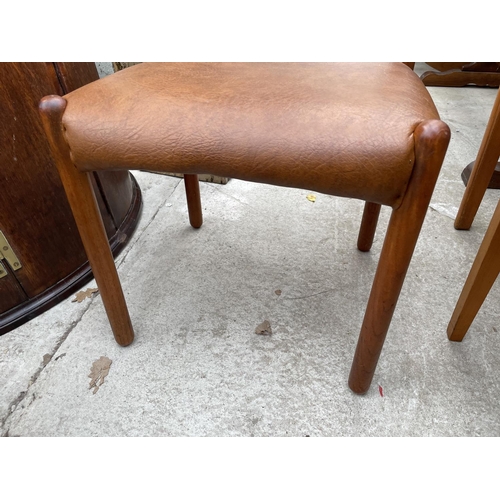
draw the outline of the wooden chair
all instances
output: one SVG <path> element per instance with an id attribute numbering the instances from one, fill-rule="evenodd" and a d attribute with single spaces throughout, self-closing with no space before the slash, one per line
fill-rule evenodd
<path id="1" fill-rule="evenodd" d="M 497 277 L 500 271 L 500 203 L 499 201 L 493 216 L 477 254 L 458 301 L 447 329 L 449 339 L 455 341 L 462 341 Z M 473 168 L 455 221 L 455 229 L 469 229 L 477 212 L 479 206 L 497 165 L 500 154 L 500 91 L 496 97 L 492 112 Z"/>
<path id="2" fill-rule="evenodd" d="M 301 188 L 333 195 L 356 198 L 366 201 L 357 247 L 364 252 L 370 250 L 381 204 L 392 207 L 392 214 L 367 307 L 349 379 L 349 386 L 355 393 L 365 393 L 369 388 L 393 313 L 448 144 L 450 135 L 448 126 L 441 121 L 431 98 L 418 76 L 402 63 L 363 64 L 227 63 L 142 63 L 102 79 L 65 96 L 48 96 L 40 102 L 42 120 L 117 342 L 124 346 L 132 342 L 134 335 L 121 286 L 103 229 L 88 176 L 91 171 L 138 168 L 156 171 L 184 173 L 190 224 L 197 229 L 203 223 L 197 174 L 204 173 L 275 185 Z"/>
<path id="3" fill-rule="evenodd" d="M 496 96 L 492 111 L 481 143 L 476 160 L 473 165 L 467 184 L 455 221 L 454 225 L 456 229 L 468 230 L 471 226 L 477 211 L 496 169 L 498 160 L 500 156 L 500 90 Z"/>

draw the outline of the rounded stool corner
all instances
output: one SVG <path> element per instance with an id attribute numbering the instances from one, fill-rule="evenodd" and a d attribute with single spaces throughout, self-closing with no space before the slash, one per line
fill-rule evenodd
<path id="1" fill-rule="evenodd" d="M 41 98 L 38 105 L 39 112 L 44 116 L 55 118 L 61 118 L 67 106 L 67 102 L 65 98 L 59 95 L 47 95 Z"/>

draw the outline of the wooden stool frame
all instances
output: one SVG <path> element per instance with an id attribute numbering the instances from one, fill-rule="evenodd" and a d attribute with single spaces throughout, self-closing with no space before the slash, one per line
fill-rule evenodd
<path id="1" fill-rule="evenodd" d="M 446 151 L 450 136 L 449 126 L 439 120 L 429 120 L 419 124 L 414 132 L 415 162 L 407 189 L 401 202 L 393 209 L 362 326 L 349 378 L 349 387 L 356 393 L 364 393 L 369 389 L 400 292 Z M 67 103 L 61 96 L 48 96 L 41 101 L 40 108 L 43 124 L 85 248 L 116 340 L 122 346 L 128 346 L 134 339 L 134 333 L 122 289 L 96 203 L 88 172 L 79 171 L 71 160 L 69 147 L 65 140 L 62 125 L 62 117 Z M 368 251 L 372 244 L 378 217 L 380 206 L 367 201 L 363 215 L 357 247 L 362 251 Z M 202 213 L 197 175 L 189 174 L 184 176 L 190 223 L 197 229 L 202 223 Z M 239 178 L 236 170 L 233 177 Z"/>

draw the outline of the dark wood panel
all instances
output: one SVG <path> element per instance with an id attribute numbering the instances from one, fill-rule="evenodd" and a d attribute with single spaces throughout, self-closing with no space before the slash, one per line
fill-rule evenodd
<path id="1" fill-rule="evenodd" d="M 104 199 L 109 212 L 113 218 L 114 223 L 117 229 L 122 224 L 129 209 L 133 196 L 133 186 L 130 180 L 130 175 L 128 171 L 108 171 L 96 173 L 96 176 L 99 180 L 100 192 Z"/>
<path id="2" fill-rule="evenodd" d="M 496 62 L 477 62 L 461 63 L 457 62 L 455 63 L 426 63 L 439 71 L 426 71 L 420 77 L 424 84 L 428 86 L 453 86 L 457 87 L 471 85 L 485 87 L 498 87 L 500 84 L 500 63 Z"/>
<path id="3" fill-rule="evenodd" d="M 471 64 L 468 62 L 426 62 L 426 64 L 439 71 L 446 71 L 454 69 L 461 69 L 464 65 Z"/>
<path id="4" fill-rule="evenodd" d="M 56 169 L 53 164 L 38 112 L 38 102 L 44 95 L 61 93 L 54 65 L 50 63 L 0 63 L 0 163 L 2 175 L 0 203 L 0 227 L 24 266 L 15 275 L 28 296 L 33 297 L 49 286 L 58 281 L 85 262 L 86 258 L 76 226 Z"/>
<path id="5" fill-rule="evenodd" d="M 85 63 L 63 62 L 54 63 L 54 64 L 64 95 L 80 87 L 98 79 L 99 77 L 95 64 L 91 62 Z"/>
<path id="6" fill-rule="evenodd" d="M 18 304 L 29 299 L 10 270 L 8 270 L 8 275 L 0 279 L 0 314 L 12 308 Z M 4 267 L 7 268 L 6 264 Z"/>
<path id="7" fill-rule="evenodd" d="M 17 306 L 10 308 L 4 314 L 0 313 L 0 336 L 21 325 L 57 304 L 80 289 L 93 278 L 88 262 L 85 262 L 82 266 L 63 279 L 36 296 L 20 302 Z M 134 178 L 130 176 L 133 194 L 132 201 L 124 221 L 110 240 L 110 247 L 115 257 L 125 246 L 136 228 L 142 208 L 142 198 L 139 186 Z"/>
<path id="8" fill-rule="evenodd" d="M 108 239 L 116 232 L 117 227 L 114 222 L 114 220 L 107 206 L 105 199 L 103 198 L 102 191 L 101 183 L 95 174 L 91 176 L 91 177 L 95 195 L 99 208 Z"/>

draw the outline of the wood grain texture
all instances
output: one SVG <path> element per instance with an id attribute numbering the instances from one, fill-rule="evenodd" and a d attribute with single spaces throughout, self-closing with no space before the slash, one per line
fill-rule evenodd
<path id="1" fill-rule="evenodd" d="M 95 64 L 90 62 L 88 63 L 60 62 L 55 63 L 56 72 L 64 94 L 68 93 L 82 86 L 99 79 L 99 76 Z"/>
<path id="2" fill-rule="evenodd" d="M 461 293 L 447 329 L 449 339 L 453 341 L 462 341 L 497 277 L 500 271 L 500 203 L 499 201 L 484 238 Z"/>
<path id="3" fill-rule="evenodd" d="M 85 253 L 56 169 L 52 161 L 49 148 L 37 110 L 39 98 L 44 95 L 60 92 L 53 64 L 40 63 L 1 63 L 0 68 L 0 137 L 0 164 L 2 168 L 2 185 L 9 188 L 3 189 L 0 198 L 0 226 L 22 263 L 23 267 L 15 275 L 28 296 L 33 297 L 68 274 L 86 260 Z M 61 245 L 59 233 L 64 238 L 65 244 Z M 47 219 L 53 221 L 52 227 L 47 225 Z"/>
<path id="4" fill-rule="evenodd" d="M 94 172 L 95 185 L 98 190 L 94 189 L 95 192 L 100 194 L 103 201 L 103 205 L 100 204 L 101 214 L 109 213 L 113 226 L 113 230 L 116 231 L 124 221 L 127 213 L 132 202 L 133 194 L 133 185 L 130 181 L 130 175 L 128 171 L 106 171 L 104 172 Z"/>
<path id="5" fill-rule="evenodd" d="M 371 249 L 373 242 L 381 207 L 381 205 L 374 203 L 366 202 L 365 205 L 360 229 L 357 242 L 357 246 L 360 251 L 367 252 Z"/>
<path id="6" fill-rule="evenodd" d="M 195 174 L 184 174 L 184 182 L 186 194 L 188 209 L 190 223 L 192 227 L 197 228 L 201 227 L 203 220 L 198 176 Z"/>
<path id="7" fill-rule="evenodd" d="M 447 71 L 455 69 L 461 69 L 464 65 L 471 64 L 468 62 L 426 62 L 426 64 L 439 71 Z"/>
<path id="8" fill-rule="evenodd" d="M 452 70 L 441 72 L 428 71 L 423 73 L 420 78 L 426 86 L 438 86 L 461 87 L 469 85 L 473 85 L 483 87 L 490 87 L 495 88 L 500 86 L 500 73 L 496 72 L 488 72 L 466 71 L 452 69 Z"/>
<path id="9" fill-rule="evenodd" d="M 401 205 L 393 210 L 371 291 L 349 377 L 349 386 L 355 393 L 364 393 L 369 389 L 394 311 L 428 207 L 429 202 L 449 143 L 450 133 L 448 126 L 439 120 L 432 120 L 419 125 L 415 132 L 416 161 L 407 191 Z"/>
<path id="10" fill-rule="evenodd" d="M 0 314 L 14 307 L 18 304 L 28 299 L 27 295 L 19 284 L 12 271 L 5 266 L 8 272 L 7 276 L 0 279 Z"/>
<path id="11" fill-rule="evenodd" d="M 470 176 L 455 221 L 454 228 L 466 230 L 470 228 L 495 169 L 500 155 L 500 90 L 497 94 L 489 120 Z"/>

